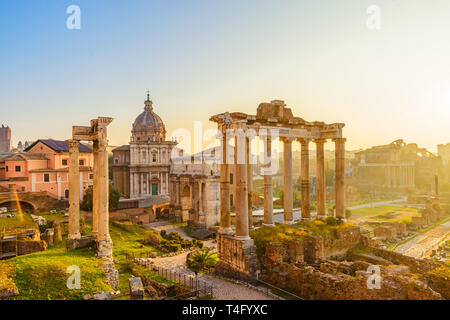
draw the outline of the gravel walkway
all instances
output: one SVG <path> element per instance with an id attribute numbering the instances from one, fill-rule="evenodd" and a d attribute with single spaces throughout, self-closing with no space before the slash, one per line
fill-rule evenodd
<path id="1" fill-rule="evenodd" d="M 249 287 L 210 275 L 200 274 L 198 278 L 213 286 L 213 295 L 215 300 L 275 300 L 264 293 Z M 185 266 L 187 256 L 189 252 L 184 252 L 178 255 L 167 257 L 159 257 L 154 260 L 154 265 L 160 267 L 176 271 L 182 274 L 186 274 L 188 276 L 195 277 L 195 274 Z M 213 240 L 203 242 L 205 247 L 215 247 L 215 241 Z M 179 231 L 177 227 L 172 229 L 165 226 L 167 230 L 179 232 L 183 237 L 188 238 L 185 234 Z"/>

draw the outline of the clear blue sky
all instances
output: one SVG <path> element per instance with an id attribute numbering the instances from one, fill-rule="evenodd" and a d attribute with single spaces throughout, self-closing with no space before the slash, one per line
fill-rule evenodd
<path id="1" fill-rule="evenodd" d="M 169 133 L 182 126 L 191 131 L 194 120 L 201 120 L 207 128 L 209 116 L 223 111 L 239 111 L 254 113 L 259 102 L 283 98 L 296 114 L 310 121 L 345 122 L 349 149 L 385 143 L 401 138 L 435 150 L 436 144 L 450 142 L 450 98 L 450 1 L 398 0 L 342 0 L 280 1 L 248 0 L 244 1 L 142 0 L 1 0 L 0 5 L 0 122 L 12 126 L 14 142 L 45 137 L 69 139 L 72 125 L 87 125 L 90 119 L 100 116 L 111 116 L 115 118 L 110 130 L 110 141 L 113 146 L 129 142 L 131 123 L 142 110 L 146 89 L 150 90 L 156 111 L 164 120 Z M 66 9 L 71 3 L 81 7 L 81 30 L 67 30 L 66 25 Z M 379 32 L 366 28 L 367 7 L 374 4 L 382 9 L 382 23 Z"/>

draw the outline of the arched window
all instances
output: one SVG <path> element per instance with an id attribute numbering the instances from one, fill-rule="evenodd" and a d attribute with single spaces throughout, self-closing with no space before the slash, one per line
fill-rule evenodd
<path id="1" fill-rule="evenodd" d="M 65 199 L 68 199 L 69 197 L 69 191 L 67 188 L 65 191 Z"/>

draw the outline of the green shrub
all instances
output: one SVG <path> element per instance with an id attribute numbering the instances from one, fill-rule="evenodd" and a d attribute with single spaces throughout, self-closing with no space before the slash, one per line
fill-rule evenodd
<path id="1" fill-rule="evenodd" d="M 217 254 L 212 252 L 211 248 L 206 248 L 208 249 L 194 251 L 188 254 L 186 263 L 188 267 L 195 272 L 205 272 L 209 271 L 214 268 L 215 264 L 216 264 L 218 259 Z"/>
<path id="2" fill-rule="evenodd" d="M 334 226 L 338 225 L 338 220 L 332 216 L 328 216 L 325 220 L 325 223 L 330 226 Z"/>

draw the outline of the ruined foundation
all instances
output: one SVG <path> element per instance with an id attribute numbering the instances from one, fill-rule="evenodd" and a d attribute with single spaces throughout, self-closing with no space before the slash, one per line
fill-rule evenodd
<path id="1" fill-rule="evenodd" d="M 215 270 L 217 273 L 226 277 L 252 282 L 256 278 L 256 274 L 259 269 L 259 264 L 256 253 L 256 247 L 252 239 L 242 240 L 237 239 L 233 236 L 219 233 L 217 236 L 218 254 L 219 260 L 216 265 Z"/>

